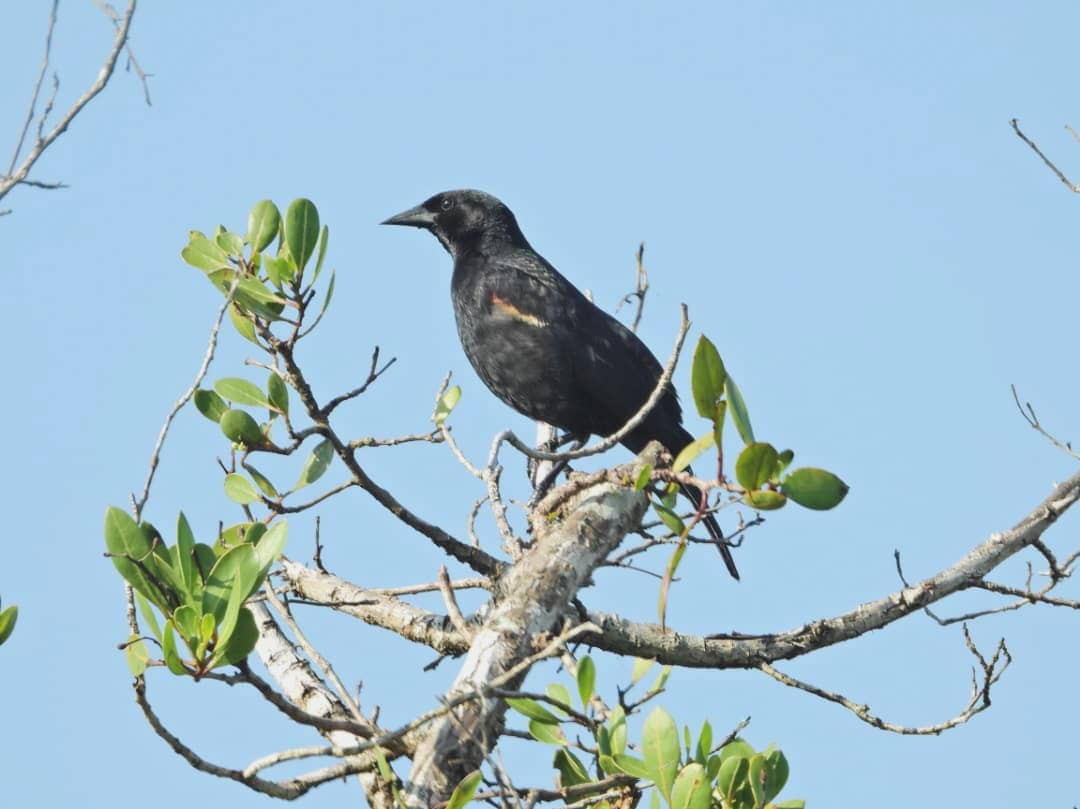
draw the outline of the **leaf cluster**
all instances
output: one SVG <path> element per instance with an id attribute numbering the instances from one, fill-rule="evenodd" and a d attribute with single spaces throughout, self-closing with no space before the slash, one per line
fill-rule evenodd
<path id="1" fill-rule="evenodd" d="M 162 650 L 165 665 L 172 673 L 200 678 L 213 669 L 242 661 L 254 648 L 259 635 L 252 613 L 243 604 L 263 585 L 271 566 L 284 549 L 287 525 L 281 521 L 268 528 L 264 523 L 242 523 L 223 530 L 213 545 L 197 542 L 183 512 L 178 517 L 175 545 L 169 546 L 154 526 L 148 522 L 138 523 L 123 510 L 112 506 L 106 512 L 104 530 L 106 547 L 115 567 L 132 588 L 147 626 Z M 126 645 L 128 662 L 133 674 L 139 677 L 152 662 L 143 637 L 132 636 Z M 158 620 L 155 610 L 164 618 L 164 628 Z"/>
<path id="2" fill-rule="evenodd" d="M 507 705 L 528 720 L 528 732 L 535 740 L 558 747 L 553 760 L 557 787 L 562 789 L 596 784 L 600 792 L 612 776 L 628 775 L 637 780 L 632 790 L 639 792 L 652 785 L 651 805 L 657 809 L 663 804 L 672 809 L 803 809 L 803 800 L 773 802 L 788 780 L 789 768 L 783 753 L 771 747 L 759 753 L 739 737 L 714 749 L 712 725 L 705 720 L 695 742 L 688 727 L 684 726 L 681 738 L 675 720 L 661 707 L 655 707 L 645 719 L 638 743 L 629 741 L 627 718 L 664 689 L 671 667 L 665 667 L 641 700 L 627 704 L 626 696 L 649 669 L 654 661 L 636 660 L 630 687 L 619 690 L 620 704 L 608 710 L 596 696 L 596 667 L 590 657 L 581 658 L 571 689 L 559 682 L 549 684 L 542 700 L 524 697 L 506 698 Z M 458 798 L 474 795 L 479 779 L 475 774 L 458 786 Z M 593 806 L 609 809 L 617 803 L 601 798 Z M 590 736 L 587 742 L 580 740 L 581 730 Z M 588 754 L 585 761 L 577 753 Z M 571 727 L 577 735 L 571 740 Z"/>

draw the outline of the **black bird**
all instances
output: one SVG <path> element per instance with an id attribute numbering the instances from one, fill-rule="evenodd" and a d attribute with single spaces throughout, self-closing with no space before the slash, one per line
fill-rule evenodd
<path id="1" fill-rule="evenodd" d="M 493 196 L 474 189 L 440 192 L 418 206 L 390 218 L 381 224 L 413 226 L 431 231 L 454 259 L 451 292 L 459 336 L 467 357 L 482 380 L 496 396 L 522 414 L 584 438 L 590 434 L 610 436 L 634 416 L 649 397 L 663 372 L 661 364 L 634 332 L 594 304 L 530 246 L 510 209 Z M 656 439 L 674 454 L 694 439 L 682 426 L 681 407 L 671 386 L 641 425 L 624 437 L 621 443 L 636 454 L 651 440 Z M 740 578 L 729 549 L 712 514 L 703 520 L 733 578 Z M 699 506 L 703 494 L 693 486 L 682 486 L 683 493 Z"/>

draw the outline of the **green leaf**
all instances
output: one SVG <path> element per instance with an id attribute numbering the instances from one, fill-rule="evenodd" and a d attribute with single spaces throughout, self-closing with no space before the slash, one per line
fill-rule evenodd
<path id="1" fill-rule="evenodd" d="M 636 684 L 655 664 L 655 659 L 635 658 L 632 671 L 631 682 Z"/>
<path id="2" fill-rule="evenodd" d="M 246 236 L 246 241 L 250 243 L 254 252 L 261 252 L 270 245 L 279 232 L 280 222 L 280 214 L 275 204 L 270 200 L 261 200 L 254 205 L 249 214 Z"/>
<path id="3" fill-rule="evenodd" d="M 250 464 L 245 462 L 242 467 L 249 473 L 256 484 L 266 497 L 274 500 L 280 496 L 270 480 Z"/>
<path id="4" fill-rule="evenodd" d="M 692 359 L 691 380 L 693 398 L 699 415 L 708 419 L 714 419 L 716 414 L 716 405 L 724 396 L 726 373 L 723 363 L 715 346 L 709 339 L 702 335 L 699 339 Z"/>
<path id="5" fill-rule="evenodd" d="M 802 506 L 816 510 L 828 510 L 838 505 L 845 497 L 849 488 L 839 477 L 823 469 L 805 467 L 794 470 L 782 481 L 780 489 L 788 498 Z"/>
<path id="6" fill-rule="evenodd" d="M 278 374 L 271 372 L 267 381 L 267 397 L 270 403 L 277 411 L 287 415 L 289 411 L 289 398 L 287 385 Z"/>
<path id="7" fill-rule="evenodd" d="M 680 451 L 673 463 L 672 468 L 674 472 L 679 472 L 685 469 L 703 452 L 715 445 L 715 433 L 711 431 L 692 442 Z"/>
<path id="8" fill-rule="evenodd" d="M 534 719 L 530 719 L 528 727 L 529 733 L 535 739 L 543 743 L 561 746 L 566 745 L 566 739 L 558 725 L 554 725 Z"/>
<path id="9" fill-rule="evenodd" d="M 583 706 L 587 710 L 591 698 L 594 692 L 596 673 L 595 665 L 591 657 L 585 656 L 578 662 L 577 679 L 578 692 Z"/>
<path id="10" fill-rule="evenodd" d="M 147 599 L 140 593 L 136 591 L 134 594 L 137 606 L 145 621 L 152 635 L 160 642 L 162 638 L 162 631 L 152 607 Z"/>
<path id="11" fill-rule="evenodd" d="M 672 665 L 667 665 L 662 668 L 660 673 L 657 678 L 649 689 L 647 693 L 650 694 L 658 692 L 664 688 L 672 670 Z"/>
<path id="12" fill-rule="evenodd" d="M 617 705 L 610 713 L 608 725 L 610 731 L 609 738 L 610 749 L 613 755 L 621 755 L 625 752 L 627 736 L 627 727 L 625 711 L 621 705 Z"/>
<path id="13" fill-rule="evenodd" d="M 145 642 L 140 636 L 133 634 L 129 636 L 125 648 L 125 656 L 130 672 L 136 677 L 141 677 L 147 668 L 150 658 Z M 0 629 L 0 644 L 4 640 L 2 629 Z M 0 613 L 0 623 L 2 623 L 3 613 Z"/>
<path id="14" fill-rule="evenodd" d="M 461 809 L 471 801 L 478 788 L 482 775 L 481 770 L 476 770 L 465 776 L 459 784 L 455 787 L 445 808 L 446 809 Z"/>
<path id="15" fill-rule="evenodd" d="M 733 757 L 722 761 L 716 780 L 717 787 L 726 800 L 728 805 L 735 804 L 734 797 L 738 792 L 746 790 L 746 778 L 749 768 L 749 759 L 742 757 Z"/>
<path id="16" fill-rule="evenodd" d="M 793 799 L 791 800 L 786 800 L 773 805 L 773 809 L 805 809 L 806 803 L 804 799 Z"/>
<path id="17" fill-rule="evenodd" d="M 506 704 L 514 710 L 533 721 L 550 725 L 558 725 L 560 720 L 550 711 L 534 700 L 526 698 L 506 698 Z"/>
<path id="18" fill-rule="evenodd" d="M 751 758 L 749 764 L 748 780 L 753 797 L 754 806 L 763 806 L 765 801 L 764 793 L 764 777 L 765 763 L 764 756 L 758 754 Z"/>
<path id="19" fill-rule="evenodd" d="M 610 757 L 610 762 L 614 767 L 616 772 L 620 772 L 645 780 L 653 780 L 652 772 L 643 760 L 627 755 L 615 755 Z M 606 766 L 605 770 L 611 772 Z"/>
<path id="20" fill-rule="evenodd" d="M 681 536 L 686 532 L 686 527 L 682 519 L 672 510 L 666 506 L 654 502 L 653 505 L 654 510 L 660 518 L 665 527 L 675 536 Z"/>
<path id="21" fill-rule="evenodd" d="M 662 708 L 656 706 L 645 721 L 642 732 L 642 748 L 645 764 L 650 773 L 650 777 L 670 804 L 672 787 L 679 767 L 680 751 L 677 726 L 671 716 Z"/>
<path id="22" fill-rule="evenodd" d="M 776 510 L 786 505 L 787 497 L 783 494 L 774 490 L 760 490 L 756 491 L 750 491 L 745 494 L 743 498 L 744 502 L 749 506 L 755 509 L 765 511 L 772 510 Z"/>
<path id="23" fill-rule="evenodd" d="M 277 257 L 273 257 L 269 255 L 264 255 L 261 257 L 262 265 L 272 283 L 279 288 L 284 284 L 292 281 L 296 271 L 295 263 L 288 254 Z"/>
<path id="24" fill-rule="evenodd" d="M 707 776 L 705 768 L 699 763 L 693 762 L 684 767 L 676 777 L 672 790 L 670 802 L 672 809 L 710 809 L 712 786 Z"/>
<path id="25" fill-rule="evenodd" d="M 256 335 L 254 324 L 242 311 L 235 301 L 229 305 L 229 314 L 230 320 L 236 330 L 243 338 L 256 345 L 260 345 Z"/>
<path id="26" fill-rule="evenodd" d="M 245 379 L 239 378 L 225 378 L 214 382 L 214 390 L 223 398 L 237 404 L 269 408 L 271 407 L 268 397 L 257 385 Z"/>
<path id="27" fill-rule="evenodd" d="M 185 592 L 194 595 L 201 587 L 201 581 L 196 568 L 193 553 L 195 539 L 191 528 L 184 514 L 180 511 L 177 523 L 177 544 L 172 548 L 174 566 L 179 572 L 184 585 Z M 160 637 L 160 632 L 155 632 L 155 636 Z"/>
<path id="28" fill-rule="evenodd" d="M 213 613 L 219 623 L 224 619 L 232 592 L 236 588 L 245 599 L 250 594 L 252 586 L 258 577 L 259 563 L 253 546 L 244 543 L 229 550 L 216 561 L 207 578 L 202 599 L 202 613 Z"/>
<path id="29" fill-rule="evenodd" d="M 223 414 L 219 423 L 224 435 L 234 442 L 250 447 L 256 447 L 265 443 L 265 438 L 258 424 L 252 416 L 245 411 L 234 409 L 229 409 Z"/>
<path id="30" fill-rule="evenodd" d="M 204 614 L 201 619 L 199 627 L 199 641 L 196 653 L 196 659 L 203 660 L 205 656 L 210 643 L 213 639 L 217 627 L 217 623 L 213 614 Z"/>
<path id="31" fill-rule="evenodd" d="M 240 235 L 229 231 L 225 231 L 216 236 L 215 243 L 229 255 L 238 257 L 243 255 L 243 250 L 244 240 Z"/>
<path id="32" fill-rule="evenodd" d="M 642 467 L 634 483 L 634 491 L 642 491 L 649 484 L 653 470 L 652 464 L 645 463 Z"/>
<path id="33" fill-rule="evenodd" d="M 17 605 L 12 605 L 0 612 L 0 646 L 11 636 L 17 621 L 18 613 L 18 609 Z"/>
<path id="34" fill-rule="evenodd" d="M 236 664 L 248 656 L 254 649 L 259 638 L 258 628 L 253 615 L 247 607 L 243 607 L 239 612 L 236 623 L 224 646 L 224 651 L 219 655 L 215 653 L 215 661 L 220 657 L 223 664 Z"/>
<path id="35" fill-rule="evenodd" d="M 166 665 L 171 672 L 176 675 L 188 675 L 191 673 L 181 660 L 178 654 L 175 643 L 175 627 L 171 619 L 165 625 L 162 642 L 163 654 Z"/>
<path id="36" fill-rule="evenodd" d="M 694 759 L 699 763 L 703 765 L 707 763 L 711 749 L 712 743 L 712 730 L 711 725 L 706 719 L 702 725 L 698 738 L 695 750 Z"/>
<path id="37" fill-rule="evenodd" d="M 199 643 L 201 614 L 195 607 L 189 604 L 185 604 L 176 609 L 170 617 L 170 621 L 182 639 L 190 649 L 194 649 Z"/>
<path id="38" fill-rule="evenodd" d="M 728 405 L 727 401 L 721 401 L 717 403 L 715 414 L 713 421 L 713 426 L 714 444 L 718 447 L 723 446 L 722 439 L 723 429 Z"/>
<path id="39" fill-rule="evenodd" d="M 559 771 L 560 779 L 559 784 L 563 788 L 589 782 L 591 778 L 583 763 L 572 753 L 564 748 L 556 751 L 552 765 Z"/>
<path id="40" fill-rule="evenodd" d="M 791 449 L 787 449 L 779 453 L 777 467 L 773 479 L 778 479 L 779 477 L 790 464 L 793 461 L 794 453 Z"/>
<path id="41" fill-rule="evenodd" d="M 318 278 L 322 270 L 328 244 L 328 227 L 323 225 L 321 233 L 316 264 L 311 283 L 313 285 Z"/>
<path id="42" fill-rule="evenodd" d="M 227 497 L 231 500 L 241 505 L 248 505 L 259 500 L 259 495 L 250 481 L 242 475 L 235 473 L 229 473 L 224 480 L 224 490 Z"/>
<path id="43" fill-rule="evenodd" d="M 334 293 L 336 277 L 336 271 L 332 271 L 331 278 L 318 316 L 318 320 L 322 318 L 331 302 Z"/>
<path id="44" fill-rule="evenodd" d="M 163 583 L 159 581 L 151 570 L 148 561 L 151 550 L 151 541 L 128 513 L 111 505 L 106 512 L 104 531 L 106 546 L 115 568 L 128 583 L 165 613 L 169 612 L 171 597 L 163 588 Z"/>
<path id="45" fill-rule="evenodd" d="M 765 801 L 768 802 L 777 796 L 786 784 L 790 773 L 789 766 L 785 756 L 780 750 L 773 750 L 764 754 L 766 762 L 764 788 L 765 792 Z"/>
<path id="46" fill-rule="evenodd" d="M 243 522 L 221 530 L 215 545 L 215 551 L 214 560 L 230 548 L 243 543 L 257 544 L 267 531 L 267 526 L 260 522 Z"/>
<path id="47" fill-rule="evenodd" d="M 720 752 L 720 757 L 723 762 L 730 758 L 744 758 L 748 759 L 756 754 L 753 747 L 739 737 L 723 747 Z"/>
<path id="48" fill-rule="evenodd" d="M 284 222 L 285 241 L 290 253 L 295 260 L 299 269 L 303 269 L 314 251 L 319 237 L 319 216 L 315 205 L 308 199 L 300 198 L 292 201 L 287 210 Z"/>
<path id="49" fill-rule="evenodd" d="M 740 392 L 733 379 L 729 375 L 724 383 L 730 405 L 729 409 L 736 428 L 744 443 L 749 444 L 754 442 L 754 437 L 746 404 Z"/>
<path id="50" fill-rule="evenodd" d="M 204 271 L 215 271 L 229 266 L 228 257 L 225 251 L 202 235 L 202 233 L 191 237 L 188 245 L 182 249 L 181 256 L 188 264 Z"/>
<path id="51" fill-rule="evenodd" d="M 229 408 L 225 401 L 215 392 L 211 390 L 197 389 L 193 396 L 195 405 L 199 412 L 207 418 L 215 423 L 219 423 L 222 416 Z"/>
<path id="52" fill-rule="evenodd" d="M 327 470 L 333 458 L 334 450 L 329 440 L 323 440 L 313 450 L 306 461 L 294 490 L 301 488 L 317 481 Z"/>
<path id="53" fill-rule="evenodd" d="M 675 579 L 675 574 L 689 544 L 684 537 L 678 544 L 671 556 L 661 581 L 658 596 L 658 615 L 662 629 L 666 625 L 666 606 L 671 584 Z"/>
<path id="54" fill-rule="evenodd" d="M 460 386 L 455 385 L 444 393 L 438 401 L 432 419 L 436 425 L 441 425 L 446 419 L 456 406 L 461 397 L 462 392 Z"/>
<path id="55" fill-rule="evenodd" d="M 564 705 L 569 709 L 572 705 L 570 693 L 566 687 L 558 683 L 551 683 L 546 688 L 546 693 L 551 699 Z M 552 711 L 562 716 L 567 716 L 566 711 L 552 705 Z"/>
<path id="56" fill-rule="evenodd" d="M 746 490 L 757 490 L 772 477 L 777 463 L 778 453 L 771 444 L 762 442 L 748 444 L 740 453 L 735 463 L 735 473 L 738 481 Z"/>
<path id="57" fill-rule="evenodd" d="M 257 576 L 245 598 L 250 596 L 264 581 L 270 568 L 277 560 L 283 551 L 287 537 L 287 523 L 283 521 L 278 521 L 256 540 L 250 540 L 256 542 L 255 547 L 256 559 L 258 563 Z"/>

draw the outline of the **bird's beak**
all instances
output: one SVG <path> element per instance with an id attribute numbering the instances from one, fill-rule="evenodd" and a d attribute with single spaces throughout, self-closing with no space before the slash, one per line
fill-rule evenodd
<path id="1" fill-rule="evenodd" d="M 433 228 L 435 224 L 434 215 L 421 205 L 405 211 L 389 218 L 382 222 L 383 225 L 397 225 L 410 226 L 427 229 Z"/>

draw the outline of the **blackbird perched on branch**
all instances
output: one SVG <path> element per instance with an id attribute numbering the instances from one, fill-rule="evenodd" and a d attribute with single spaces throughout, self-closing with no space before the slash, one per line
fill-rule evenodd
<path id="1" fill-rule="evenodd" d="M 631 330 L 594 304 L 530 246 L 510 209 L 493 196 L 474 189 L 440 192 L 418 206 L 387 219 L 383 224 L 413 226 L 431 231 L 454 259 L 451 291 L 458 332 L 467 357 L 482 380 L 496 396 L 522 414 L 554 426 L 583 439 L 590 434 L 605 436 L 615 433 L 634 416 L 650 396 L 663 372 L 660 362 Z M 621 443 L 636 454 L 651 440 L 657 440 L 675 454 L 694 439 L 682 426 L 681 407 L 671 385 L 641 424 L 624 437 Z M 733 578 L 739 578 L 730 550 L 713 515 L 707 514 L 703 521 Z M 686 484 L 681 491 L 699 507 L 703 493 Z"/>

